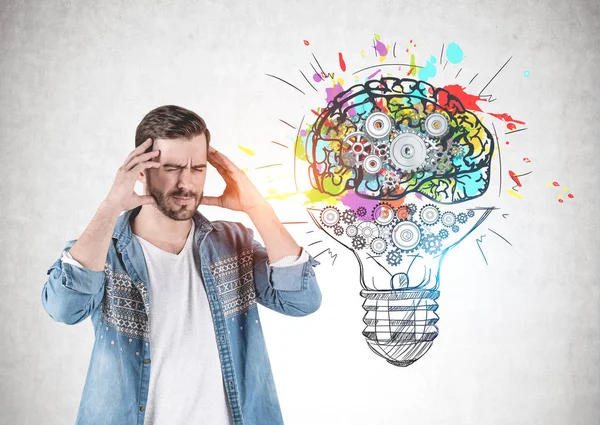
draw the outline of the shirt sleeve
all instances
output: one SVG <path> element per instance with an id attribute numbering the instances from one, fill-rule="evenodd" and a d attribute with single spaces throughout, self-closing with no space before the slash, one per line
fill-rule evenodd
<path id="1" fill-rule="evenodd" d="M 68 250 L 64 250 L 62 254 L 61 261 L 78 267 L 80 268 L 84 268 L 84 266 L 74 259 Z"/>
<path id="2" fill-rule="evenodd" d="M 293 255 L 284 257 L 274 263 L 270 264 L 271 267 L 286 267 L 298 265 L 306 262 L 309 258 L 308 254 L 304 248 L 302 248 L 301 255 L 297 256 Z"/>

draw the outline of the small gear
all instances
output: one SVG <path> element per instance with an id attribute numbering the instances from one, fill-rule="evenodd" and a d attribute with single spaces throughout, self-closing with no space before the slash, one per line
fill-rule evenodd
<path id="1" fill-rule="evenodd" d="M 396 249 L 391 251 L 386 255 L 386 261 L 392 266 L 397 266 L 401 263 L 402 259 L 402 254 L 400 250 Z"/>
<path id="2" fill-rule="evenodd" d="M 428 254 L 434 255 L 440 251 L 441 247 L 441 240 L 437 235 L 430 234 L 423 237 L 421 241 L 421 245 L 424 251 Z"/>
<path id="3" fill-rule="evenodd" d="M 374 152 L 377 155 L 383 160 L 387 161 L 389 158 L 389 145 L 386 143 L 379 143 L 375 148 Z"/>
<path id="4" fill-rule="evenodd" d="M 337 236 L 342 236 L 344 233 L 344 231 L 342 227 L 343 226 L 337 225 L 334 228 L 334 234 Z"/>
<path id="5" fill-rule="evenodd" d="M 452 231 L 456 233 L 459 232 L 460 229 L 458 225 L 453 225 L 452 227 Z"/>
<path id="6" fill-rule="evenodd" d="M 423 223 L 430 226 L 435 225 L 439 221 L 440 217 L 440 212 L 438 207 L 432 204 L 428 204 L 423 207 L 420 212 L 420 218 Z"/>
<path id="7" fill-rule="evenodd" d="M 417 205 L 413 203 L 410 203 L 406 205 L 409 209 L 412 216 L 413 215 L 417 212 Z"/>
<path id="8" fill-rule="evenodd" d="M 375 206 L 372 212 L 372 221 L 376 223 L 377 225 L 381 226 L 385 226 L 390 225 L 393 223 L 395 215 L 394 209 L 391 205 L 384 203 L 380 203 Z"/>
<path id="9" fill-rule="evenodd" d="M 441 239 L 445 239 L 448 238 L 449 234 L 447 229 L 441 229 L 438 234 L 438 235 Z"/>
<path id="10" fill-rule="evenodd" d="M 449 124 L 447 118 L 443 114 L 435 112 L 431 114 L 425 119 L 424 126 L 426 133 L 432 137 L 442 137 L 448 132 L 449 128 Z"/>
<path id="11" fill-rule="evenodd" d="M 409 206 L 405 205 L 399 206 L 396 212 L 396 217 L 401 221 L 410 219 L 412 215 Z"/>
<path id="12" fill-rule="evenodd" d="M 463 150 L 462 146 L 455 144 L 454 144 L 450 147 L 449 151 L 452 156 L 459 157 L 463 156 Z"/>
<path id="13" fill-rule="evenodd" d="M 380 237 L 376 237 L 371 241 L 370 246 L 371 250 L 376 254 L 383 254 L 387 249 L 387 244 L 386 240 Z"/>
<path id="14" fill-rule="evenodd" d="M 332 206 L 328 206 L 321 211 L 320 220 L 323 225 L 327 227 L 333 227 L 338 224 L 340 219 L 340 215 L 339 211 L 336 207 Z"/>
<path id="15" fill-rule="evenodd" d="M 453 212 L 447 211 L 449 212 L 444 212 L 441 217 L 441 221 L 443 225 L 447 227 L 451 227 L 455 224 L 456 220 L 456 216 Z"/>
<path id="16" fill-rule="evenodd" d="M 360 206 L 356 211 L 356 215 L 359 217 L 364 217 L 366 215 L 367 211 L 366 207 L 362 206 Z"/>
<path id="17" fill-rule="evenodd" d="M 346 235 L 350 237 L 355 237 L 357 234 L 358 236 L 358 231 L 357 227 L 353 225 L 349 225 L 346 229 Z"/>
<path id="18" fill-rule="evenodd" d="M 387 169 L 385 173 L 383 176 L 383 185 L 389 189 L 394 189 L 399 183 L 399 177 L 396 172 L 388 170 Z"/>
<path id="19" fill-rule="evenodd" d="M 460 213 L 459 213 L 457 217 L 457 221 L 461 224 L 465 224 L 468 220 L 468 217 L 466 213 L 462 212 Z"/>
<path id="20" fill-rule="evenodd" d="M 468 214 L 467 212 L 468 217 L 472 217 L 471 218 L 475 216 L 475 212 L 472 210 L 468 210 Z"/>
<path id="21" fill-rule="evenodd" d="M 354 223 L 356 219 L 355 212 L 351 209 L 346 209 L 341 215 L 341 219 L 344 223 L 349 225 Z"/>
<path id="22" fill-rule="evenodd" d="M 364 237 L 360 235 L 356 235 L 352 240 L 352 245 L 354 249 L 359 250 L 363 249 L 366 245 L 366 242 Z"/>

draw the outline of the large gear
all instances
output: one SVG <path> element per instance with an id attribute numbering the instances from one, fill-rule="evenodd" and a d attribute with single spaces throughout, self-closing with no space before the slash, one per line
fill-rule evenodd
<path id="1" fill-rule="evenodd" d="M 386 260 L 390 266 L 397 266 L 401 263 L 402 259 L 402 254 L 400 250 L 399 249 L 395 249 L 387 253 Z"/>
<path id="2" fill-rule="evenodd" d="M 411 130 L 407 130 L 398 134 L 390 144 L 389 163 L 396 169 L 406 172 L 412 172 L 422 167 L 426 164 L 427 152 L 427 146 L 423 137 L 418 133 Z"/>
<path id="3" fill-rule="evenodd" d="M 433 255 L 437 254 L 441 249 L 441 239 L 436 235 L 431 234 L 429 235 L 424 235 L 421 241 L 421 246 L 424 251 L 428 254 Z"/>
<path id="4" fill-rule="evenodd" d="M 356 235 L 352 240 L 352 245 L 355 250 L 359 250 L 363 249 L 366 245 L 366 241 L 364 237 L 360 235 Z"/>
<path id="5" fill-rule="evenodd" d="M 395 225 L 393 230 L 391 239 L 395 246 L 405 252 L 410 252 L 416 250 L 420 243 L 422 235 L 422 231 L 419 225 L 411 221 L 402 221 Z"/>
<path id="6" fill-rule="evenodd" d="M 371 250 L 376 254 L 383 254 L 387 249 L 388 244 L 386 240 L 380 237 L 376 237 L 371 241 L 370 246 Z"/>
<path id="7" fill-rule="evenodd" d="M 329 206 L 324 208 L 321 212 L 320 216 L 320 220 L 323 225 L 327 227 L 333 227 L 337 225 L 340 219 L 340 215 L 339 210 L 333 206 Z"/>

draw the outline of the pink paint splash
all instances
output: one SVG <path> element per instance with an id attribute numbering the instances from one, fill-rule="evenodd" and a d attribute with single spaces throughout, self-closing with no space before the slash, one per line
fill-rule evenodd
<path id="1" fill-rule="evenodd" d="M 344 89 L 339 83 L 332 88 L 327 88 L 326 91 L 327 96 L 326 97 L 326 101 L 329 102 L 333 100 L 335 96 L 345 90 Z"/>
<path id="2" fill-rule="evenodd" d="M 378 40 L 376 40 L 376 44 L 375 48 L 377 52 L 380 56 L 387 56 L 388 52 L 388 50 L 384 43 Z"/>
<path id="3" fill-rule="evenodd" d="M 346 206 L 353 209 L 355 211 L 361 206 L 366 208 L 367 214 L 363 217 L 358 217 L 356 218 L 362 221 L 373 221 L 371 214 L 374 208 L 380 201 L 376 199 L 366 199 L 357 195 L 354 191 L 349 191 L 341 198 L 341 202 Z"/>

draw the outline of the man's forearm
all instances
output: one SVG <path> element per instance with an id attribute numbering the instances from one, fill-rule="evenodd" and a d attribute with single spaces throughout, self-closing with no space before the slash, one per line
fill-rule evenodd
<path id="1" fill-rule="evenodd" d="M 113 231 L 120 214 L 119 208 L 104 200 L 101 204 L 92 220 L 85 230 L 73 245 L 69 251 L 73 258 L 86 268 L 95 271 L 103 271 Z"/>
<path id="2" fill-rule="evenodd" d="M 269 257 L 269 262 L 272 264 L 287 256 L 299 256 L 302 252 L 301 248 L 292 237 L 276 215 L 272 207 L 268 203 L 254 208 L 247 212 L 262 238 Z"/>

